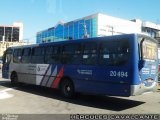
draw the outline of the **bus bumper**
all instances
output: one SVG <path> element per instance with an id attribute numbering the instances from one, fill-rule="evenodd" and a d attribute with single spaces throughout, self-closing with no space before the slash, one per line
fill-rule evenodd
<path id="1" fill-rule="evenodd" d="M 155 82 L 151 85 L 153 86 L 147 87 L 142 84 L 138 85 L 131 85 L 131 96 L 139 95 L 149 92 L 156 92 L 158 88 L 158 84 L 159 83 Z"/>

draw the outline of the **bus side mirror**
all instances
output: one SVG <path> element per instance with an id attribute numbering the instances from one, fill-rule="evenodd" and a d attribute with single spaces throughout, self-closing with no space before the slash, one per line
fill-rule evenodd
<path id="1" fill-rule="evenodd" d="M 145 65 L 146 61 L 144 60 L 139 60 L 139 65 L 138 63 L 139 69 L 142 69 Z"/>
<path id="2" fill-rule="evenodd" d="M 6 63 L 5 62 L 4 55 L 2 58 L 2 64 Z"/>
<path id="3" fill-rule="evenodd" d="M 2 64 L 5 64 L 6 62 L 6 54 L 5 52 L 2 58 Z"/>

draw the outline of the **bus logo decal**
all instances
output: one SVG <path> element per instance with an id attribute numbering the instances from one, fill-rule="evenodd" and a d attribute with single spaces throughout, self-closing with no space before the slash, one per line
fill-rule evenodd
<path id="1" fill-rule="evenodd" d="M 92 70 L 81 70 L 79 69 L 77 70 L 78 74 L 85 75 L 92 75 Z"/>

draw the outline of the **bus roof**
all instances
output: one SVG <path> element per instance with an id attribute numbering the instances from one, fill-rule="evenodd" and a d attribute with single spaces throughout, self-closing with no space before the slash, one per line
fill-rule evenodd
<path id="1" fill-rule="evenodd" d="M 109 39 L 107 40 L 114 39 L 120 39 L 133 37 L 140 36 L 144 36 L 144 37 L 152 39 L 153 41 L 157 41 L 156 40 L 148 36 L 141 34 L 134 33 L 132 34 L 128 34 L 114 35 L 110 36 L 96 37 L 92 38 L 78 39 L 71 40 L 61 41 L 54 42 L 42 43 L 38 44 L 26 45 L 18 46 L 10 47 L 7 49 L 12 48 L 10 49 L 15 48 L 23 48 L 21 47 L 25 48 L 39 46 L 44 46 L 56 44 L 61 44 L 70 43 L 74 43 L 86 41 L 102 40 Z"/>

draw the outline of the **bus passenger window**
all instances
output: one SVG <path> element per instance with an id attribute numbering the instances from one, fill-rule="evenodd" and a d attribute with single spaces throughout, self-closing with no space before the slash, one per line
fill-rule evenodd
<path id="1" fill-rule="evenodd" d="M 22 50 L 23 49 L 14 49 L 13 58 L 13 62 L 16 63 L 20 63 L 21 62 Z"/>
<path id="2" fill-rule="evenodd" d="M 82 62 L 81 48 L 81 44 L 79 43 L 76 43 L 72 44 L 68 44 L 63 46 L 62 51 L 62 64 L 81 64 Z"/>
<path id="3" fill-rule="evenodd" d="M 72 64 L 82 64 L 82 47 L 80 43 L 76 43 L 78 44 L 73 44 L 74 51 L 73 52 L 72 60 Z"/>
<path id="4" fill-rule="evenodd" d="M 109 49 L 109 42 L 108 41 L 100 43 L 99 48 L 99 64 L 102 65 L 111 65 L 112 63 L 112 56 Z"/>
<path id="5" fill-rule="evenodd" d="M 60 63 L 60 46 L 47 46 L 45 50 L 46 50 L 45 55 L 45 63 L 50 64 L 55 64 Z"/>
<path id="6" fill-rule="evenodd" d="M 62 64 L 68 64 L 72 62 L 72 57 L 73 53 L 71 45 L 64 45 L 62 48 L 62 53 L 61 60 Z"/>
<path id="7" fill-rule="evenodd" d="M 127 40 L 110 40 L 112 41 L 107 41 L 100 43 L 99 49 L 100 48 L 99 60 L 99 64 L 102 65 L 112 66 L 116 65 L 120 65 L 124 64 L 128 61 L 129 55 L 129 41 Z"/>
<path id="8" fill-rule="evenodd" d="M 32 52 L 31 63 L 43 64 L 44 62 L 44 47 L 34 47 L 36 48 L 32 48 Z"/>
<path id="9" fill-rule="evenodd" d="M 24 48 L 22 52 L 22 63 L 30 63 L 31 55 L 31 48 Z"/>
<path id="10" fill-rule="evenodd" d="M 97 64 L 98 53 L 97 52 L 97 43 L 94 43 L 92 40 L 91 42 L 85 43 L 83 47 L 83 64 L 88 65 L 93 65 Z"/>

